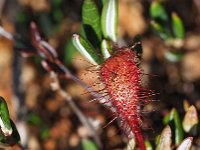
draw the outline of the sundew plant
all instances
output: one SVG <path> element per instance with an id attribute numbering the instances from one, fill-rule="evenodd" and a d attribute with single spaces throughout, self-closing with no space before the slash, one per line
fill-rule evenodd
<path id="1" fill-rule="evenodd" d="M 130 46 L 119 46 L 120 40 L 118 35 L 119 27 L 119 10 L 120 0 L 104 0 L 97 2 L 93 0 L 84 0 L 81 4 L 81 24 L 79 30 L 70 35 L 70 42 L 65 46 L 71 49 L 66 52 L 65 57 L 60 56 L 59 52 L 51 42 L 51 40 L 47 40 L 51 34 L 50 29 L 53 29 L 52 34 L 56 33 L 62 25 L 65 11 L 61 9 L 65 3 L 59 0 L 51 0 L 52 12 L 46 13 L 35 13 L 35 18 L 33 19 L 20 12 L 19 17 L 23 23 L 27 23 L 29 27 L 27 35 L 25 36 L 17 31 L 13 34 L 9 33 L 4 27 L 0 27 L 0 35 L 4 38 L 13 42 L 14 50 L 25 60 L 28 58 L 35 65 L 40 74 L 45 74 L 50 78 L 44 83 L 48 84 L 40 87 L 49 87 L 50 93 L 46 97 L 52 99 L 60 98 L 60 101 L 50 106 L 51 110 L 55 110 L 53 106 L 59 103 L 67 105 L 68 110 L 58 111 L 72 116 L 63 116 L 65 125 L 59 126 L 62 122 L 58 122 L 55 126 L 50 120 L 49 124 L 44 121 L 50 114 L 45 114 L 45 117 L 37 115 L 26 110 L 25 114 L 22 118 L 39 129 L 38 133 L 40 141 L 47 141 L 53 134 L 57 134 L 57 141 L 64 133 L 69 128 L 77 131 L 74 133 L 70 133 L 73 138 L 69 138 L 66 134 L 65 144 L 61 143 L 70 149 L 68 145 L 81 145 L 81 149 L 86 150 L 103 150 L 108 148 L 104 133 L 99 133 L 98 128 L 105 129 L 114 124 L 119 128 L 114 136 L 120 135 L 122 143 L 119 147 L 122 149 L 135 150 L 170 150 L 174 149 L 179 150 L 189 150 L 194 147 L 193 142 L 198 135 L 198 110 L 186 100 L 183 103 L 183 109 L 181 113 L 174 105 L 168 112 L 162 113 L 163 118 L 158 121 L 149 115 L 152 110 L 158 111 L 156 107 L 148 110 L 148 106 L 153 102 L 157 106 L 162 103 L 162 99 L 157 99 L 158 95 L 166 94 L 150 88 L 143 79 L 148 77 L 148 80 L 159 78 L 159 75 L 149 74 L 145 74 L 142 64 L 143 60 L 143 47 L 146 46 L 142 42 L 143 35 L 134 37 L 131 42 Z M 170 19 L 161 1 L 154 1 L 149 4 L 149 18 L 148 23 L 153 32 L 161 38 L 164 45 L 174 50 L 165 50 L 164 55 L 165 61 L 172 66 L 169 70 L 182 61 L 184 54 L 181 49 L 184 45 L 186 33 L 183 22 L 178 14 L 173 12 Z M 22 134 L 23 130 L 17 130 L 17 117 L 16 125 L 10 115 L 6 101 L 3 97 L 0 97 L 0 148 L 6 148 L 31 149 L 28 144 L 24 144 L 20 138 Z M 103 111 L 107 110 L 109 115 L 105 117 L 105 122 L 103 126 L 99 120 L 93 120 L 87 116 L 80 104 L 74 100 L 74 98 L 64 85 L 72 82 L 78 84 L 91 96 L 87 103 L 94 103 L 103 107 Z M 98 79 L 91 84 L 86 83 L 76 75 L 76 73 L 69 67 L 75 52 L 70 50 L 75 49 L 84 59 L 90 66 L 87 72 L 94 73 Z M 148 119 L 157 124 L 159 128 L 150 130 L 144 129 Z M 76 123 L 72 122 L 68 123 L 66 117 L 77 118 Z M 60 113 L 56 113 L 54 120 L 58 121 Z M 61 149 L 58 145 L 51 149 Z M 69 57 L 70 61 L 62 60 Z M 49 149 L 44 146 L 40 149 Z M 47 72 L 44 73 L 40 66 Z M 23 108 L 24 102 L 19 107 Z M 37 101 L 36 106 L 41 104 Z M 78 95 L 85 95 L 79 92 Z M 153 136 L 147 135 L 152 133 Z M 27 22 L 25 18 L 29 18 Z M 25 94 L 27 89 L 24 89 Z M 153 137 L 153 139 L 148 138 Z"/>

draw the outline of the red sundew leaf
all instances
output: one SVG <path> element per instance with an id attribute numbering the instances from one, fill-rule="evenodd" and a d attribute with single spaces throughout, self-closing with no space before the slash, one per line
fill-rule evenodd
<path id="1" fill-rule="evenodd" d="M 141 120 L 140 115 L 141 117 L 141 107 L 140 109 L 142 98 L 139 94 L 141 88 L 140 83 L 140 70 L 137 65 L 137 63 L 135 60 L 136 54 L 132 49 L 128 48 L 121 48 L 123 49 L 118 49 L 115 54 L 114 54 L 110 57 L 101 65 L 100 70 L 100 76 L 102 81 L 105 85 L 105 88 L 109 95 L 109 100 L 112 104 L 112 108 L 116 109 L 116 115 L 121 121 L 121 126 L 123 129 L 125 133 L 129 137 L 130 133 L 134 133 L 138 145 L 141 150 L 146 150 L 142 134 L 140 128 Z"/>

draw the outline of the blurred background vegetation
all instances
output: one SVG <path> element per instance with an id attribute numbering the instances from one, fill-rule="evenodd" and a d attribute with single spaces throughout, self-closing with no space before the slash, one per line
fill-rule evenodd
<path id="1" fill-rule="evenodd" d="M 143 55 L 141 65 L 143 72 L 149 76 L 142 76 L 142 83 L 150 89 L 156 90 L 159 93 L 153 98 L 160 101 L 153 102 L 145 106 L 144 110 L 148 112 L 144 114 L 143 125 L 142 125 L 145 138 L 155 147 L 156 143 L 156 138 L 163 130 L 168 122 L 172 130 L 172 145 L 177 146 L 185 138 L 189 136 L 193 137 L 193 145 L 192 149 L 200 149 L 200 129 L 198 123 L 198 115 L 195 113 L 200 111 L 200 34 L 200 0 L 195 0 L 119 0 L 119 12 L 118 35 L 117 43 L 118 47 L 133 45 L 133 40 L 136 35 L 140 34 L 143 48 Z M 62 97 L 52 90 L 50 86 L 52 80 L 49 74 L 40 65 L 41 59 L 36 57 L 25 58 L 21 57 L 19 50 L 24 47 L 19 43 L 15 43 L 0 36 L 0 95 L 6 99 L 10 111 L 11 117 L 17 125 L 21 138 L 22 145 L 27 149 L 34 150 L 76 150 L 80 149 L 89 150 L 97 149 L 87 130 L 80 122 L 76 115 L 65 101 L 62 101 Z M 49 42 L 56 50 L 59 58 L 71 71 L 71 72 L 89 85 L 94 85 L 96 74 L 87 70 L 91 65 L 78 53 L 72 42 L 72 33 L 79 33 L 84 36 L 82 25 L 82 0 L 0 0 L 0 23 L 3 28 L 14 35 L 23 37 L 24 43 L 31 40 L 29 28 L 31 20 L 37 23 L 40 32 L 45 40 Z M 95 126 L 97 133 L 100 137 L 105 150 L 112 150 L 126 149 L 127 142 L 125 137 L 119 128 L 117 121 L 103 128 L 112 118 L 109 111 L 97 103 L 93 102 L 89 102 L 93 97 L 89 94 L 82 94 L 86 92 L 84 88 L 70 80 L 60 76 L 61 86 L 69 93 L 76 104 L 91 121 Z M 96 3 L 100 12 L 104 1 L 96 0 Z M 195 118 L 193 129 L 188 129 L 188 122 Z M 185 114 L 192 111 L 193 112 L 188 119 Z M 179 142 L 176 141 L 178 135 L 180 138 Z M 6 149 L 18 149 L 12 147 Z M 190 105 L 195 105 L 191 109 Z"/>

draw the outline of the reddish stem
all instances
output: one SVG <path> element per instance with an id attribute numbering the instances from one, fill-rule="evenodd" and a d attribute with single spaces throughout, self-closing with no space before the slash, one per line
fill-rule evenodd
<path id="1" fill-rule="evenodd" d="M 129 127 L 130 125 L 131 130 L 134 134 L 136 140 L 139 148 L 139 150 L 146 150 L 146 147 L 144 143 L 144 140 L 140 127 L 139 123 L 140 124 L 137 117 L 135 117 L 131 119 L 127 119 L 128 121 Z"/>
<path id="2" fill-rule="evenodd" d="M 136 125 L 132 131 L 134 131 L 135 137 L 136 139 L 140 150 L 146 150 L 146 145 L 145 147 L 144 141 L 140 128 L 137 126 Z"/>

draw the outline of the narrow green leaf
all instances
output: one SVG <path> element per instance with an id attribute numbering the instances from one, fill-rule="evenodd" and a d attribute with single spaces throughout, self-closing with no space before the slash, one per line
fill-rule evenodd
<path id="1" fill-rule="evenodd" d="M 151 21 L 151 25 L 153 29 L 156 33 L 158 36 L 161 36 L 159 37 L 166 41 L 170 39 L 171 37 L 166 28 L 163 27 L 158 23 L 154 21 Z"/>
<path id="2" fill-rule="evenodd" d="M 175 108 L 173 108 L 170 114 L 170 120 L 174 120 L 175 126 L 175 144 L 177 145 L 181 143 L 183 139 L 183 134 L 182 123 L 181 123 L 179 115 Z"/>
<path id="3" fill-rule="evenodd" d="M 5 136 L 8 136 L 12 134 L 13 130 L 11 126 L 10 118 L 8 108 L 6 102 L 3 97 L 0 97 L 0 126 L 2 131 Z"/>
<path id="4" fill-rule="evenodd" d="M 183 123 L 183 128 L 185 132 L 189 132 L 194 126 L 198 124 L 199 120 L 198 119 L 198 114 L 196 109 L 193 105 L 191 106 L 190 106 L 184 117 L 183 121 L 182 125 Z"/>
<path id="5" fill-rule="evenodd" d="M 88 60 L 89 60 L 89 62 L 95 65 L 97 65 L 101 63 L 102 61 L 102 60 L 98 55 L 97 51 L 95 49 L 90 43 L 90 42 L 80 36 L 81 35 L 74 34 L 73 37 L 73 43 L 74 45 L 81 54 Z"/>
<path id="6" fill-rule="evenodd" d="M 84 0 L 82 8 L 82 13 L 83 25 L 86 35 L 87 39 L 96 47 L 98 47 L 102 38 L 101 27 L 100 22 L 100 18 L 97 7 L 94 1 L 92 0 Z"/>
<path id="7" fill-rule="evenodd" d="M 90 140 L 88 139 L 84 139 L 82 140 L 83 150 L 98 150 L 96 145 Z"/>
<path id="8" fill-rule="evenodd" d="M 65 45 L 64 51 L 65 49 L 64 60 L 65 64 L 68 64 L 66 65 L 70 64 L 73 58 L 77 51 L 77 50 L 73 43 L 73 39 L 71 38 Z M 83 25 L 82 23 L 79 28 L 78 32 L 80 36 L 86 39 L 87 38 L 85 32 Z"/>
<path id="9" fill-rule="evenodd" d="M 168 114 L 166 114 L 163 119 L 163 124 L 165 124 L 165 125 L 169 123 L 170 119 L 170 113 Z"/>
<path id="10" fill-rule="evenodd" d="M 155 1 L 151 3 L 150 10 L 150 14 L 153 19 L 159 19 L 157 20 L 167 21 L 168 19 L 167 13 L 166 12 L 163 6 L 158 2 Z"/>
<path id="11" fill-rule="evenodd" d="M 111 45 L 112 44 L 108 41 L 104 39 L 103 41 L 102 39 L 101 47 L 101 51 L 104 58 L 105 59 L 109 58 L 111 55 L 112 50 Z"/>
<path id="12" fill-rule="evenodd" d="M 180 143 L 183 139 L 183 133 L 182 124 L 180 120 L 179 114 L 178 114 L 176 109 L 174 108 L 173 108 L 170 113 L 170 114 L 165 116 L 164 121 L 163 119 L 164 124 L 168 124 L 169 122 L 173 121 L 175 126 L 175 143 L 176 145 L 180 144 Z"/>
<path id="13" fill-rule="evenodd" d="M 20 136 L 14 123 L 10 118 L 11 125 L 13 130 L 12 134 L 8 136 L 0 135 L 0 148 L 6 148 L 6 147 L 14 145 L 20 142 Z"/>
<path id="14" fill-rule="evenodd" d="M 72 59 L 77 51 L 73 44 L 72 39 L 70 39 L 66 44 L 64 50 L 65 50 L 64 53 L 65 51 L 64 56 L 64 60 L 65 64 L 70 64 L 72 60 Z"/>
<path id="15" fill-rule="evenodd" d="M 171 129 L 169 125 L 167 125 L 163 130 L 158 140 L 157 147 L 156 145 L 156 150 L 171 150 L 171 146 L 172 140 L 171 141 L 172 134 Z"/>
<path id="16" fill-rule="evenodd" d="M 184 38 L 185 34 L 185 32 L 182 20 L 181 19 L 176 13 L 172 13 L 172 27 L 175 38 L 182 39 Z"/>
<path id="17" fill-rule="evenodd" d="M 107 0 L 104 5 L 103 8 L 101 19 L 101 25 L 104 37 L 111 40 L 115 42 L 117 41 L 117 34 L 118 18 L 118 0 Z"/>
<path id="18" fill-rule="evenodd" d="M 28 115 L 27 118 L 27 122 L 31 125 L 40 126 L 42 124 L 42 120 L 40 116 L 35 113 L 32 113 Z"/>
<path id="19" fill-rule="evenodd" d="M 190 150 L 192 146 L 192 144 L 193 138 L 191 137 L 187 137 L 189 138 L 184 139 L 182 143 L 180 144 L 176 150 Z"/>
<path id="20" fill-rule="evenodd" d="M 101 0 L 103 5 L 104 5 L 107 0 Z"/>

